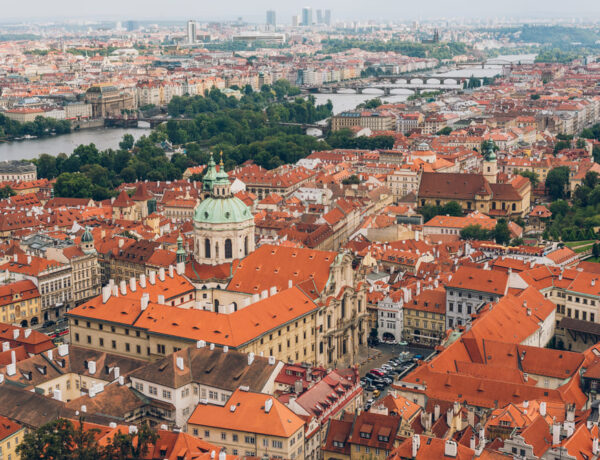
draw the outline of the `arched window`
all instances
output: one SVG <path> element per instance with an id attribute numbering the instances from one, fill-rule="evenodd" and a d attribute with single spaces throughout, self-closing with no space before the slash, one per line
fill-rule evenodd
<path id="1" fill-rule="evenodd" d="M 232 242 L 229 238 L 225 240 L 225 257 L 226 259 L 230 259 L 233 257 L 232 250 Z"/>
<path id="2" fill-rule="evenodd" d="M 209 239 L 207 237 L 205 240 L 205 258 L 210 258 L 211 256 L 211 244 Z"/>
<path id="3" fill-rule="evenodd" d="M 248 254 L 248 236 L 245 236 L 244 241 L 244 251 L 246 257 Z"/>

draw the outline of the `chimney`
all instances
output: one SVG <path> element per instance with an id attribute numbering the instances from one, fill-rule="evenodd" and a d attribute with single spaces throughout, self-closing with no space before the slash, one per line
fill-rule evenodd
<path id="1" fill-rule="evenodd" d="M 206 342 L 203 340 L 198 340 L 197 343 L 197 347 L 198 349 L 203 348 L 206 346 Z"/>
<path id="2" fill-rule="evenodd" d="M 275 357 L 273 356 L 269 356 L 268 359 L 268 364 L 271 365 L 275 365 Z"/>
<path id="3" fill-rule="evenodd" d="M 117 286 L 115 285 L 113 285 L 112 288 L 112 295 L 116 297 L 118 297 L 118 292 L 119 290 Z"/>
<path id="4" fill-rule="evenodd" d="M 10 343 L 8 342 L 3 342 L 2 345 L 2 352 L 8 351 L 10 348 Z"/>
<path id="5" fill-rule="evenodd" d="M 290 278 L 290 280 L 288 280 L 288 288 L 292 288 L 293 286 L 293 282 Z"/>
<path id="6" fill-rule="evenodd" d="M 219 454 L 219 460 L 226 460 L 227 456 L 225 450 L 221 450 Z"/>
<path id="7" fill-rule="evenodd" d="M 163 305 L 165 305 L 165 299 L 164 295 L 158 295 L 158 304 Z"/>
<path id="8" fill-rule="evenodd" d="M 108 299 L 110 299 L 110 286 L 103 286 L 102 289 L 102 303 L 104 303 L 108 302 Z"/>
<path id="9" fill-rule="evenodd" d="M 458 448 L 457 449 L 457 445 L 456 441 L 446 440 L 445 445 L 445 456 L 450 457 L 456 457 Z"/>
<path id="10" fill-rule="evenodd" d="M 265 413 L 269 413 L 273 405 L 273 400 L 272 398 L 268 398 L 265 402 L 264 409 Z"/>
<path id="11" fill-rule="evenodd" d="M 544 401 L 543 400 L 540 404 L 539 411 L 540 415 L 544 417 L 546 416 L 546 402 Z"/>
<path id="12" fill-rule="evenodd" d="M 81 408 L 81 412 L 85 413 L 86 411 L 87 413 L 87 409 L 86 405 L 82 405 Z"/>
<path id="13" fill-rule="evenodd" d="M 134 434 L 138 432 L 138 430 L 136 426 L 134 425 L 130 425 L 128 430 L 129 432 L 129 434 Z"/>
<path id="14" fill-rule="evenodd" d="M 110 422 L 109 425 L 109 427 L 114 429 L 115 427 L 116 429 L 117 425 L 115 422 Z"/>
<path id="15" fill-rule="evenodd" d="M 69 345 L 67 344 L 62 344 L 58 346 L 58 355 L 62 357 L 68 355 L 69 351 Z"/>
<path id="16" fill-rule="evenodd" d="M 53 392 L 53 399 L 60 401 L 62 401 L 61 389 L 54 389 Z"/>
<path id="17" fill-rule="evenodd" d="M 554 425 L 553 423 L 552 434 L 552 444 L 555 446 L 560 444 L 560 428 L 561 430 L 560 424 L 555 423 Z"/>
<path id="18" fill-rule="evenodd" d="M 476 439 L 474 435 L 472 435 L 470 439 L 470 446 L 469 444 L 470 449 L 475 450 L 476 446 Z"/>
<path id="19" fill-rule="evenodd" d="M 446 417 L 446 421 L 448 426 L 450 427 L 452 426 L 453 414 L 453 410 L 454 409 L 450 408 L 447 410 Z"/>
<path id="20" fill-rule="evenodd" d="M 176 360 L 176 365 L 179 370 L 183 371 L 184 369 L 184 362 L 183 357 L 177 357 Z"/>
<path id="21" fill-rule="evenodd" d="M 132 292 L 136 292 L 137 287 L 136 283 L 136 279 L 135 277 L 131 277 L 130 280 L 130 291 Z"/>
<path id="22" fill-rule="evenodd" d="M 126 282 L 125 280 L 121 280 L 120 283 L 120 292 L 122 296 L 126 296 L 127 293 Z"/>
<path id="23" fill-rule="evenodd" d="M 215 348 L 215 345 L 216 344 L 212 343 L 209 345 L 209 348 L 212 352 Z"/>
<path id="24" fill-rule="evenodd" d="M 11 363 L 16 364 L 16 355 L 15 350 L 11 350 Z"/>
<path id="25" fill-rule="evenodd" d="M 277 292 L 277 288 L 274 286 L 272 286 L 269 290 L 269 296 L 272 296 L 276 294 Z"/>
<path id="26" fill-rule="evenodd" d="M 250 352 L 248 355 L 248 366 L 252 365 L 255 356 L 254 353 Z"/>
<path id="27" fill-rule="evenodd" d="M 267 290 L 263 290 L 260 294 L 260 298 L 263 299 L 267 298 L 268 296 L 268 292 Z"/>
<path id="28" fill-rule="evenodd" d="M 223 353 L 227 353 L 228 351 L 228 346 L 224 345 L 226 346 L 223 346 Z"/>
<path id="29" fill-rule="evenodd" d="M 7 365 L 6 366 L 6 373 L 8 376 L 12 376 L 16 374 L 16 365 L 15 363 L 11 363 Z"/>
<path id="30" fill-rule="evenodd" d="M 53 359 L 53 350 L 48 350 L 47 354 L 48 358 L 48 360 L 52 361 Z"/>
<path id="31" fill-rule="evenodd" d="M 118 247 L 121 248 L 124 246 L 124 239 L 120 238 L 118 240 Z"/>
<path id="32" fill-rule="evenodd" d="M 475 426 L 475 416 L 474 409 L 471 407 L 470 406 L 467 413 L 468 423 L 469 425 L 474 428 Z"/>
<path id="33" fill-rule="evenodd" d="M 28 338 L 30 335 L 32 331 L 30 328 L 26 328 L 28 329 L 25 329 L 24 334 L 24 338 Z"/>
<path id="34" fill-rule="evenodd" d="M 144 293 L 141 298 L 140 300 L 141 304 L 141 311 L 143 311 L 148 307 L 149 301 L 149 295 L 148 293 Z"/>
<path id="35" fill-rule="evenodd" d="M 418 451 L 420 447 L 420 437 L 418 434 L 414 434 L 412 438 L 412 457 L 415 458 L 417 457 Z"/>
<path id="36" fill-rule="evenodd" d="M 17 263 L 18 261 L 18 256 L 17 254 L 13 254 L 13 262 Z"/>
<path id="37" fill-rule="evenodd" d="M 120 386 L 124 385 L 125 381 L 124 380 L 124 376 L 119 376 L 118 378 L 118 382 Z"/>
<path id="38" fill-rule="evenodd" d="M 156 283 L 156 272 L 154 271 L 150 271 L 149 274 L 149 282 L 151 285 L 155 285 Z"/>
<path id="39" fill-rule="evenodd" d="M 169 276 L 170 278 L 174 278 L 174 269 L 173 265 L 169 265 Z"/>
<path id="40" fill-rule="evenodd" d="M 140 287 L 143 289 L 147 288 L 146 287 L 146 276 L 145 274 L 141 274 L 140 277 Z"/>
<path id="41" fill-rule="evenodd" d="M 116 366 L 113 371 L 114 373 L 114 378 L 117 379 L 120 377 L 120 367 Z"/>
<path id="42" fill-rule="evenodd" d="M 162 282 L 166 281 L 165 280 L 165 271 L 164 267 L 160 267 L 159 270 L 159 280 Z"/>
<path id="43" fill-rule="evenodd" d="M 88 364 L 88 370 L 91 375 L 94 375 L 96 371 L 96 362 L 94 361 L 89 361 Z"/>
<path id="44" fill-rule="evenodd" d="M 434 422 L 438 420 L 440 416 L 440 406 L 436 404 L 434 407 Z"/>
<path id="45" fill-rule="evenodd" d="M 599 440 L 596 436 L 593 440 L 592 453 L 595 455 L 599 455 L 600 453 Z"/>
<path id="46" fill-rule="evenodd" d="M 19 336 L 20 332 L 20 329 L 16 328 L 14 329 L 13 330 L 13 340 L 17 340 Z"/>

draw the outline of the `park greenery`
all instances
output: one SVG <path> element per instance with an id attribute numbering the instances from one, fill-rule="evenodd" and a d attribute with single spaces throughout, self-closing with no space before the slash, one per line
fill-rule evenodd
<path id="1" fill-rule="evenodd" d="M 304 134 L 299 126 L 289 124 L 313 122 L 331 115 L 331 103 L 316 106 L 313 97 L 297 98 L 298 89 L 285 81 L 279 81 L 270 86 L 263 86 L 259 92 L 245 87 L 239 99 L 214 89 L 203 96 L 173 98 L 168 109 L 173 118 L 157 128 L 148 136 L 143 136 L 135 142 L 131 135 L 124 136 L 117 149 L 99 150 L 94 144 L 78 146 L 70 156 L 62 153 L 57 156 L 43 154 L 34 160 L 40 178 L 56 179 L 54 190 L 56 196 L 90 198 L 102 200 L 115 196 L 115 190 L 120 184 L 146 180 L 156 181 L 180 179 L 187 167 L 207 163 L 210 152 L 222 152 L 227 171 L 249 160 L 269 169 L 288 163 L 294 163 L 315 151 L 334 148 L 393 149 L 394 141 L 393 136 L 355 137 L 350 130 L 332 132 L 323 140 Z M 185 148 L 167 157 L 164 147 L 165 140 Z"/>
<path id="2" fill-rule="evenodd" d="M 70 122 L 66 120 L 56 120 L 56 119 L 37 116 L 33 122 L 28 122 L 22 123 L 11 119 L 0 113 L 0 140 L 8 140 L 27 136 L 44 137 L 52 135 L 65 134 L 69 133 L 71 130 Z"/>
<path id="3" fill-rule="evenodd" d="M 125 433 L 117 432 L 112 438 L 108 438 L 105 442 L 97 443 L 102 430 L 95 428 L 87 428 L 81 418 L 77 423 L 64 419 L 56 419 L 34 430 L 29 430 L 17 448 L 17 453 L 21 460 L 54 460 L 58 459 L 71 460 L 129 460 L 145 458 L 158 438 L 158 433 L 146 424 L 141 425 L 135 433 Z"/>
<path id="4" fill-rule="evenodd" d="M 394 39 L 387 41 L 365 40 L 354 38 L 335 39 L 329 38 L 321 41 L 323 48 L 321 53 L 326 54 L 330 54 L 342 52 L 355 48 L 373 52 L 393 52 L 412 57 L 424 58 L 447 59 L 451 59 L 456 56 L 469 53 L 470 49 L 466 44 L 457 42 L 422 43 L 410 42 Z"/>
<path id="5" fill-rule="evenodd" d="M 498 220 L 494 229 L 484 229 L 480 224 L 465 226 L 460 233 L 461 239 L 466 240 L 481 240 L 490 241 L 492 240 L 499 244 L 507 244 L 511 241 L 511 236 L 507 221 L 502 218 Z"/>
<path id="6" fill-rule="evenodd" d="M 428 222 L 430 220 L 434 217 L 439 215 L 458 216 L 463 216 L 463 210 L 461 206 L 457 201 L 451 201 L 441 206 L 433 205 L 426 205 L 420 208 L 419 212 L 423 216 L 424 222 Z"/>
<path id="7" fill-rule="evenodd" d="M 547 190 L 553 201 L 549 208 L 552 214 L 543 235 L 545 239 L 569 241 L 596 240 L 596 233 L 594 229 L 600 226 L 600 183 L 597 173 L 588 172 L 583 181 L 575 190 L 570 203 L 566 201 L 568 186 L 568 168 L 562 167 L 551 170 L 546 181 Z M 550 179 L 551 185 L 547 180 Z"/>

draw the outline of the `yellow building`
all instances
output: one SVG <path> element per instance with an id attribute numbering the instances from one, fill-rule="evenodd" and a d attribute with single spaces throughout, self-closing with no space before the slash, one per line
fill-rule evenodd
<path id="1" fill-rule="evenodd" d="M 403 339 L 410 343 L 416 343 L 428 345 L 435 345 L 439 344 L 444 335 L 445 329 L 445 314 L 446 308 L 445 291 L 442 287 L 437 289 L 426 290 L 410 301 L 404 304 L 403 311 Z"/>
<path id="2" fill-rule="evenodd" d="M 304 460 L 304 421 L 276 399 L 268 395 L 246 391 L 241 388 L 234 392 L 224 406 L 204 404 L 198 405 L 188 420 L 188 433 L 201 438 L 206 441 L 225 447 L 228 454 L 264 458 L 282 458 L 294 460 Z"/>
<path id="3" fill-rule="evenodd" d="M 25 434 L 25 428 L 19 424 L 5 417 L 0 416 L 0 458 L 4 460 L 17 460 L 21 457 L 16 452 L 17 447 L 22 440 Z"/>
<path id="4" fill-rule="evenodd" d="M 2 322 L 9 323 L 26 327 L 31 324 L 34 318 L 33 324 L 37 324 L 39 319 L 40 309 L 40 302 L 41 296 L 35 284 L 29 280 L 24 280 L 0 286 L 0 319 Z"/>

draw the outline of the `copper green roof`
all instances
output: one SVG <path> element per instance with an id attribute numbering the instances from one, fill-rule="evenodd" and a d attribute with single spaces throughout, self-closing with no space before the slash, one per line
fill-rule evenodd
<path id="1" fill-rule="evenodd" d="M 249 208 L 238 198 L 234 196 L 226 197 L 210 197 L 201 202 L 196 209 L 194 217 L 194 221 L 200 223 L 239 223 L 247 221 L 254 218 Z"/>

